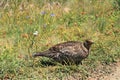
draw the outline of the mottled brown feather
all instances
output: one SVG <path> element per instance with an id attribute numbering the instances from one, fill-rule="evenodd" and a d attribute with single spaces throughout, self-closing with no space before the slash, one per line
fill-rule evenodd
<path id="1" fill-rule="evenodd" d="M 93 42 L 92 42 L 88 40 L 84 41 L 82 44 L 82 42 L 74 41 L 70 41 L 62 43 L 55 45 L 47 50 L 43 52 L 36 52 L 38 53 L 34 54 L 34 57 L 39 56 L 43 56 L 51 58 L 58 62 L 63 63 L 68 63 L 66 64 L 73 63 L 77 64 L 81 63 L 81 61 L 87 57 L 88 57 L 89 53 L 89 50 Z"/>

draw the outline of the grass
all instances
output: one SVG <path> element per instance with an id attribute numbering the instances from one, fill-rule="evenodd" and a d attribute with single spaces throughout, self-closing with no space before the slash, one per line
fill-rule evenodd
<path id="1" fill-rule="evenodd" d="M 31 0 L 27 1 L 23 0 L 19 0 L 11 1 L 13 0 L 6 1 L 0 1 L 1 3 L 4 2 L 3 3 L 0 7 L 0 65 L 1 63 L 0 70 L 0 79 L 14 79 L 14 80 L 18 79 L 23 80 L 30 79 L 34 80 L 34 79 L 38 80 L 42 79 L 43 80 L 56 80 L 79 79 L 85 79 L 91 74 L 90 71 L 96 69 L 99 65 L 104 64 L 109 65 L 109 64 L 117 61 L 120 57 L 120 21 L 120 10 L 119 12 L 120 7 L 119 0 L 108 0 L 104 1 L 100 0 L 91 0 L 93 1 L 85 0 L 80 0 L 82 1 L 76 0 L 66 1 L 62 0 L 54 1 L 49 0 L 43 1 L 35 0 L 37 1 Z M 54 66 L 50 65 L 50 66 L 45 62 L 51 62 L 51 60 L 46 58 L 37 58 L 35 59 L 31 57 L 32 53 L 38 51 L 43 51 L 56 44 L 61 42 L 73 40 L 78 41 L 82 41 L 86 39 L 91 39 L 96 43 L 91 47 L 91 52 L 88 58 L 83 61 L 83 65 L 75 66 L 76 65 L 67 66 L 59 64 L 57 64 Z M 34 31 L 38 31 L 38 35 L 33 35 Z M 44 64 L 43 64 L 39 61 L 43 61 Z"/>

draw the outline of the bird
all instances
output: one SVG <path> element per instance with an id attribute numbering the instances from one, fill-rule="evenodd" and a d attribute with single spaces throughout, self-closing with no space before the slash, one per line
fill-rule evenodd
<path id="1" fill-rule="evenodd" d="M 62 64 L 75 64 L 77 65 L 82 64 L 82 60 L 83 60 L 88 57 L 88 54 L 89 56 L 91 46 L 94 42 L 91 40 L 85 40 L 84 42 L 76 41 L 69 41 L 57 44 L 49 48 L 49 49 L 42 52 L 37 52 L 33 53 L 33 57 L 36 57 L 41 56 L 51 58 L 56 62 L 58 62 Z"/>

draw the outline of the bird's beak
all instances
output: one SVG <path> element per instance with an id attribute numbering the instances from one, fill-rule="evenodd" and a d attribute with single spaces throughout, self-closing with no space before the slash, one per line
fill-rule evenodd
<path id="1" fill-rule="evenodd" d="M 90 40 L 89 40 L 91 44 L 94 44 L 94 41 Z"/>
<path id="2" fill-rule="evenodd" d="M 91 44 L 94 44 L 93 40 L 92 42 L 91 40 Z"/>

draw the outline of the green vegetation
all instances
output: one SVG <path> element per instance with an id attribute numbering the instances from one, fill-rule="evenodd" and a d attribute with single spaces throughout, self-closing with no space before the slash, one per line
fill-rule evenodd
<path id="1" fill-rule="evenodd" d="M 66 80 L 71 78 L 78 79 L 85 79 L 89 76 L 91 71 L 96 69 L 97 66 L 105 64 L 108 65 L 113 62 L 116 62 L 120 57 L 120 0 L 64 0 L 10 0 L 1 0 L 0 3 L 0 79 L 27 80 L 29 79 L 34 80 Z M 77 41 L 82 41 L 86 39 L 91 39 L 96 43 L 91 47 L 91 52 L 88 58 L 83 61 L 83 65 L 75 66 L 76 65 L 67 66 L 59 64 L 54 65 L 56 66 L 51 65 L 47 65 L 47 62 L 51 62 L 51 60 L 46 58 L 32 58 L 31 56 L 33 52 L 39 51 L 43 51 L 56 44 L 61 42 L 74 40 Z M 38 31 L 38 35 L 33 35 L 34 31 Z"/>

